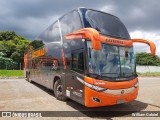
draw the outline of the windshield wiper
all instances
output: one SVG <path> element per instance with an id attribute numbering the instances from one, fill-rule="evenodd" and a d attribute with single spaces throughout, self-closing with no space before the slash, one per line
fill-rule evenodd
<path id="1" fill-rule="evenodd" d="M 136 75 L 136 73 L 122 73 L 122 75 L 121 73 L 122 77 L 129 77 L 133 75 Z M 129 75 L 128 76 L 128 74 L 129 74 Z"/>
<path id="2" fill-rule="evenodd" d="M 110 76 L 105 76 L 105 74 L 109 74 L 110 75 L 114 74 L 118 74 L 118 78 L 119 76 L 119 74 L 117 73 L 101 73 L 101 76 L 105 77 L 109 77 Z M 104 75 L 103 76 L 103 74 L 104 74 Z"/>

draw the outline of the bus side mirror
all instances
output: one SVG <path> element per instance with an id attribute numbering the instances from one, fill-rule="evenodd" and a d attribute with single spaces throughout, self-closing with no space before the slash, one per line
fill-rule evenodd
<path id="1" fill-rule="evenodd" d="M 93 49 L 97 50 L 101 50 L 101 45 L 100 36 L 98 31 L 92 28 L 84 28 L 82 29 L 81 29 L 72 33 L 66 35 L 65 38 L 69 40 L 84 39 L 82 38 L 87 39 L 91 40 L 92 46 Z"/>
<path id="2" fill-rule="evenodd" d="M 100 40 L 94 39 L 93 37 L 92 42 L 92 48 L 96 50 L 101 50 L 101 44 Z"/>
<path id="3" fill-rule="evenodd" d="M 156 47 L 154 43 L 152 41 L 143 39 L 132 39 L 132 42 L 136 42 L 148 44 L 150 47 L 151 54 L 154 55 L 156 54 Z"/>

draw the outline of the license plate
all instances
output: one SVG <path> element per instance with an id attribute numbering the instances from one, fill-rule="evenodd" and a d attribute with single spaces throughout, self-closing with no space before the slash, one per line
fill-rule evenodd
<path id="1" fill-rule="evenodd" d="M 120 104 L 125 103 L 125 100 L 121 99 L 122 100 L 117 100 L 117 104 Z"/>

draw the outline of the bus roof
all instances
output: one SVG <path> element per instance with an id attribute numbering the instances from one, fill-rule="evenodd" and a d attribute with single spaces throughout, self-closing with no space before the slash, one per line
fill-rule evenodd
<path id="1" fill-rule="evenodd" d="M 69 31 L 69 33 L 64 32 L 67 34 L 68 34 L 82 28 L 93 28 L 95 29 L 101 34 L 112 37 L 117 38 L 128 40 L 130 39 L 130 36 L 126 28 L 119 18 L 111 14 L 96 10 L 84 8 L 85 7 L 81 7 L 77 8 L 72 10 L 73 11 L 68 12 L 62 16 L 58 19 L 45 30 L 37 37 L 35 38 L 38 40 L 42 40 L 48 38 L 46 41 L 52 41 L 53 39 L 52 34 L 54 34 L 55 33 L 53 29 L 53 28 L 57 28 L 55 24 L 56 24 L 57 20 L 58 20 L 57 26 L 59 23 L 67 26 L 70 30 L 70 28 L 73 29 Z M 65 30 L 64 26 L 60 25 L 62 27 L 61 30 Z M 74 21 L 78 19 L 80 20 L 76 21 Z M 73 22 L 74 26 L 72 24 Z M 48 39 L 50 38 L 50 40 Z M 75 14 L 72 14 L 73 13 Z"/>
<path id="2" fill-rule="evenodd" d="M 110 15 L 110 16 L 117 17 L 115 18 L 120 19 L 118 17 L 109 13 L 104 12 L 99 10 L 92 9 L 84 7 L 80 7 L 76 8 L 66 13 L 62 16 L 59 18 L 57 19 L 61 19 L 62 18 L 69 13 L 76 10 L 80 12 L 81 13 L 85 10 L 90 10 L 99 12 Z"/>

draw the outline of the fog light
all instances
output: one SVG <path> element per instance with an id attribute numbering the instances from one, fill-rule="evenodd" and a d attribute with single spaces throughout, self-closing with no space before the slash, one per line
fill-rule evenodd
<path id="1" fill-rule="evenodd" d="M 92 100 L 99 103 L 101 102 L 99 98 L 93 97 L 92 96 Z"/>

